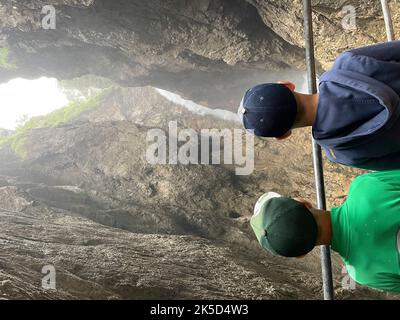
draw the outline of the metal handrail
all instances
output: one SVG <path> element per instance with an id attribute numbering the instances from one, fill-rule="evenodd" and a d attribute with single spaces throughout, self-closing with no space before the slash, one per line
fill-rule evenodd
<path id="1" fill-rule="evenodd" d="M 384 16 L 386 32 L 388 41 L 394 41 L 395 37 L 392 19 L 390 12 L 390 8 L 387 0 L 381 0 L 383 14 Z"/>
<path id="2" fill-rule="evenodd" d="M 305 38 L 306 58 L 309 94 L 313 94 L 317 93 L 317 87 L 315 63 L 314 41 L 312 21 L 312 11 L 311 0 L 303 0 L 304 9 L 304 30 Z M 312 139 L 313 151 L 313 159 L 316 191 L 317 195 L 317 204 L 319 209 L 326 210 L 326 202 L 324 181 L 322 153 L 321 148 L 314 139 Z M 330 246 L 321 246 L 321 261 L 323 281 L 324 300 L 334 300 L 334 295 L 331 258 L 330 250 Z"/>

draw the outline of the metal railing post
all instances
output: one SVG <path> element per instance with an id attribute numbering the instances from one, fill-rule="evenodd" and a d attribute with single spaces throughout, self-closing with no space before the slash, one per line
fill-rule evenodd
<path id="1" fill-rule="evenodd" d="M 394 41 L 395 38 L 393 25 L 392 18 L 390 12 L 390 8 L 387 0 L 381 0 L 383 14 L 384 16 L 386 31 L 388 41 Z"/>
<path id="2" fill-rule="evenodd" d="M 317 87 L 315 63 L 314 42 L 312 19 L 312 11 L 311 0 L 303 0 L 304 10 L 304 29 L 305 37 L 306 59 L 307 68 L 309 93 L 313 94 L 317 93 Z M 312 138 L 313 150 L 313 161 L 314 165 L 315 181 L 318 205 L 319 209 L 326 210 L 325 188 L 324 186 L 323 163 L 321 148 Z M 332 270 L 330 247 L 328 246 L 321 246 L 321 259 L 323 282 L 324 300 L 333 300 L 334 296 Z"/>

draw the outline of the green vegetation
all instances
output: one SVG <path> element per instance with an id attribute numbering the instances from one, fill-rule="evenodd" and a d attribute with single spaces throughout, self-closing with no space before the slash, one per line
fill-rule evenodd
<path id="1" fill-rule="evenodd" d="M 72 121 L 79 117 L 83 112 L 96 108 L 110 91 L 107 90 L 93 97 L 92 97 L 87 100 L 79 102 L 71 102 L 68 106 L 54 111 L 48 115 L 36 117 L 32 118 L 19 127 L 17 128 L 17 132 L 21 131 L 25 132 L 30 129 L 43 128 L 56 127 L 61 125 Z"/>
<path id="2" fill-rule="evenodd" d="M 7 48 L 0 48 L 0 68 L 7 69 L 12 69 L 16 68 L 15 64 L 11 63 L 9 57 L 9 49 Z"/>
<path id="3" fill-rule="evenodd" d="M 15 154 L 19 156 L 20 158 L 25 159 L 27 155 L 25 147 L 26 138 L 26 134 L 29 130 L 43 128 L 57 127 L 70 122 L 78 118 L 83 112 L 97 108 L 100 104 L 112 91 L 112 89 L 108 89 L 93 97 L 87 100 L 79 102 L 73 102 L 63 108 L 56 110 L 48 115 L 42 116 L 34 117 L 17 127 L 17 128 L 14 134 L 0 138 L 0 147 L 7 145 L 9 145 Z"/>
<path id="4" fill-rule="evenodd" d="M 9 145 L 15 154 L 22 159 L 26 159 L 26 152 L 24 148 L 24 143 L 25 145 L 26 138 L 24 134 L 26 132 L 20 132 L 16 131 L 14 134 L 2 137 L 0 137 L 0 148 L 4 146 Z"/>

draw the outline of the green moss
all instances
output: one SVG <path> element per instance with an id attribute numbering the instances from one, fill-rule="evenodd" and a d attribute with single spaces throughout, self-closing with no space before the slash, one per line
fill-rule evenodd
<path id="1" fill-rule="evenodd" d="M 25 159 L 27 155 L 27 152 L 25 148 L 26 138 L 24 134 L 25 133 L 21 133 L 17 132 L 15 134 L 8 136 L 4 137 L 0 137 L 0 148 L 4 146 L 10 146 L 11 150 L 21 159 Z"/>
<path id="2" fill-rule="evenodd" d="M 21 135 L 17 138 L 13 139 L 12 143 L 11 144 L 11 148 L 16 155 L 20 158 L 22 159 L 26 159 L 27 157 L 27 151 L 25 147 L 27 140 L 27 138 L 23 135 Z"/>
<path id="3" fill-rule="evenodd" d="M 105 90 L 104 92 L 85 101 L 77 102 L 73 102 L 67 106 L 63 108 L 57 110 L 45 116 L 35 117 L 31 119 L 21 126 L 17 128 L 17 132 L 25 131 L 31 129 L 41 128 L 56 127 L 74 120 L 80 116 L 82 112 L 94 109 L 99 106 L 101 102 L 110 92 L 110 90 Z"/>
<path id="4" fill-rule="evenodd" d="M 0 68 L 7 69 L 12 69 L 16 68 L 16 65 L 10 62 L 9 55 L 9 49 L 7 48 L 0 48 Z"/>
<path id="5" fill-rule="evenodd" d="M 70 122 L 78 118 L 83 112 L 97 108 L 100 104 L 102 100 L 112 92 L 112 89 L 108 89 L 97 95 L 85 101 L 79 102 L 74 102 L 63 108 L 56 110 L 48 115 L 35 117 L 32 118 L 24 124 L 18 127 L 17 128 L 14 134 L 0 138 L 0 147 L 8 145 L 16 155 L 23 159 L 27 158 L 27 151 L 25 146 L 27 141 L 26 133 L 30 130 L 34 129 L 56 127 Z"/>

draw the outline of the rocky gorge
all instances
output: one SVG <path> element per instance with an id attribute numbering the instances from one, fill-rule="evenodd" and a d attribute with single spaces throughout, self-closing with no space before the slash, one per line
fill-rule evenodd
<path id="1" fill-rule="evenodd" d="M 0 82 L 19 77 L 32 79 L 42 76 L 55 77 L 61 81 L 71 81 L 73 87 L 82 91 L 82 79 L 89 75 L 108 79 L 106 87 L 97 88 L 100 93 L 47 116 L 29 121 L 14 132 L 0 130 L 0 299 L 318 299 L 322 297 L 320 262 L 318 250 L 303 260 L 287 260 L 267 254 L 259 246 L 248 223 L 257 197 L 268 191 L 276 191 L 289 196 L 301 196 L 315 201 L 310 136 L 309 130 L 298 130 L 292 139 L 284 142 L 255 139 L 255 171 L 250 176 L 238 176 L 231 165 L 151 165 L 146 161 L 147 135 L 152 128 L 167 132 L 169 122 L 175 121 L 180 128 L 198 131 L 205 128 L 240 128 L 240 123 L 217 117 L 210 111 L 206 114 L 196 113 L 162 95 L 160 89 L 167 90 L 211 109 L 236 110 L 244 89 L 257 82 L 293 78 L 300 83 L 304 77 L 301 1 L 190 0 L 146 1 L 67 0 L 28 1 L 0 0 Z M 343 49 L 385 40 L 379 1 L 319 1 L 314 2 L 318 67 L 321 73 Z M 325 163 L 328 206 L 338 205 L 345 200 L 349 184 L 361 171 Z M 345 278 L 339 256 L 333 255 L 335 290 L 338 299 L 395 299 L 399 297 L 357 286 L 354 291 L 342 285 Z M 359 11 L 357 30 L 343 32 L 341 25 L 342 7 L 350 3 Z M 57 11 L 57 29 L 43 30 L 40 23 L 42 6 L 53 4 Z M 56 290 L 45 290 L 41 285 L 45 265 L 53 265 L 57 273 Z M 396 27 L 400 26 L 399 3 L 393 4 Z"/>

